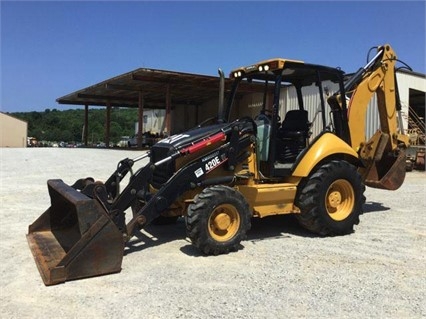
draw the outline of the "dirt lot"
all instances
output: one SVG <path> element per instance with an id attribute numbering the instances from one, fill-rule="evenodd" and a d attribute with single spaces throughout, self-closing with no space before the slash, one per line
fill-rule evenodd
<path id="1" fill-rule="evenodd" d="M 185 238 L 185 227 L 183 219 L 173 226 L 151 226 L 126 249 L 121 273 L 71 282 L 45 288 L 25 239 L 28 225 L 44 212 L 50 204 L 46 184 L 48 178 L 61 178 L 68 184 L 81 177 L 91 176 L 104 181 L 114 170 L 118 161 L 126 157 L 136 157 L 140 153 L 133 151 L 74 149 L 0 149 L 1 169 L 0 215 L 1 219 L 1 288 L 0 309 L 2 318 L 253 318 L 426 318 L 426 265 L 425 261 L 426 241 L 426 175 L 422 172 L 409 172 L 405 183 L 399 190 L 392 192 L 367 188 L 367 202 L 360 223 L 352 235 L 330 238 L 315 237 L 301 229 L 291 217 L 272 217 L 254 221 L 248 240 L 243 242 L 244 249 L 228 255 L 213 257 L 202 257 Z"/>

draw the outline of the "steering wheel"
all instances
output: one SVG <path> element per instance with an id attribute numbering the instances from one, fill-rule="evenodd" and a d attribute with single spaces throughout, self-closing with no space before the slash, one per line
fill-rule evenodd
<path id="1" fill-rule="evenodd" d="M 262 112 L 258 115 L 256 116 L 255 120 L 261 120 L 268 121 L 268 123 L 270 123 L 273 115 L 273 111 L 268 109 L 264 109 L 266 110 L 262 110 Z M 277 117 L 277 122 L 280 122 L 281 120 L 280 116 L 278 114 Z"/>
<path id="2" fill-rule="evenodd" d="M 271 118 L 267 115 L 263 113 L 262 113 L 258 115 L 257 115 L 254 120 L 257 121 L 262 121 L 266 123 L 270 124 L 271 120 Z"/>

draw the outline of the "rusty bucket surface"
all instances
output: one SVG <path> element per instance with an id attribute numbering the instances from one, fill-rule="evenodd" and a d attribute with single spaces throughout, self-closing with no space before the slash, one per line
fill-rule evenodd
<path id="1" fill-rule="evenodd" d="M 37 266 L 45 285 L 53 285 L 70 280 L 113 273 L 120 271 L 123 257 L 124 245 L 123 236 L 102 206 L 97 200 L 90 198 L 64 183 L 62 180 L 48 180 L 48 187 L 51 200 L 51 205 L 29 228 L 27 239 Z"/>
<path id="2" fill-rule="evenodd" d="M 405 179 L 406 171 L 406 155 L 405 150 L 400 150 L 398 156 L 384 156 L 371 167 L 365 180 L 365 184 L 370 187 L 375 188 L 390 190 L 395 190 L 399 188 L 403 183 Z"/>

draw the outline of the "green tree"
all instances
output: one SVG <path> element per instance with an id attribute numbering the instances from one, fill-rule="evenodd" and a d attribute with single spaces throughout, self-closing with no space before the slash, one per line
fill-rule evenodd
<path id="1" fill-rule="evenodd" d="M 47 108 L 42 112 L 21 112 L 11 113 L 11 115 L 28 122 L 28 135 L 36 138 L 39 140 L 54 141 L 77 142 L 81 141 L 82 131 L 84 120 L 84 110 L 80 109 L 68 110 L 61 111 L 56 109 L 51 109 Z M 134 124 L 138 118 L 138 110 L 133 108 L 113 108 L 111 112 L 110 141 L 117 142 L 121 136 L 129 136 L 134 134 Z M 95 143 L 104 140 L 105 130 L 106 113 L 104 108 L 98 109 L 89 109 L 89 141 L 93 139 Z"/>

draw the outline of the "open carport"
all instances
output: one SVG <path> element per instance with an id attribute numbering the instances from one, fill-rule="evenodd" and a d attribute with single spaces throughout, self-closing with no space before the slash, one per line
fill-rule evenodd
<path id="1" fill-rule="evenodd" d="M 96 84 L 66 95 L 57 99 L 58 104 L 75 105 L 82 105 L 85 109 L 84 131 L 83 136 L 84 144 L 87 145 L 90 126 L 88 119 L 88 111 L 90 106 L 101 106 L 106 107 L 105 124 L 105 144 L 109 146 L 110 134 L 110 116 L 112 107 L 123 107 L 138 108 L 138 139 L 140 143 L 143 130 L 143 115 L 144 109 L 165 109 L 166 113 L 164 127 L 164 131 L 170 134 L 173 130 L 172 109 L 182 107 L 187 110 L 183 112 L 183 119 L 179 120 L 187 125 L 186 130 L 207 117 L 216 115 L 219 96 L 219 77 L 161 70 L 144 68 L 140 68 L 130 72 L 108 79 Z M 225 87 L 230 88 L 230 80 L 225 78 Z"/>

